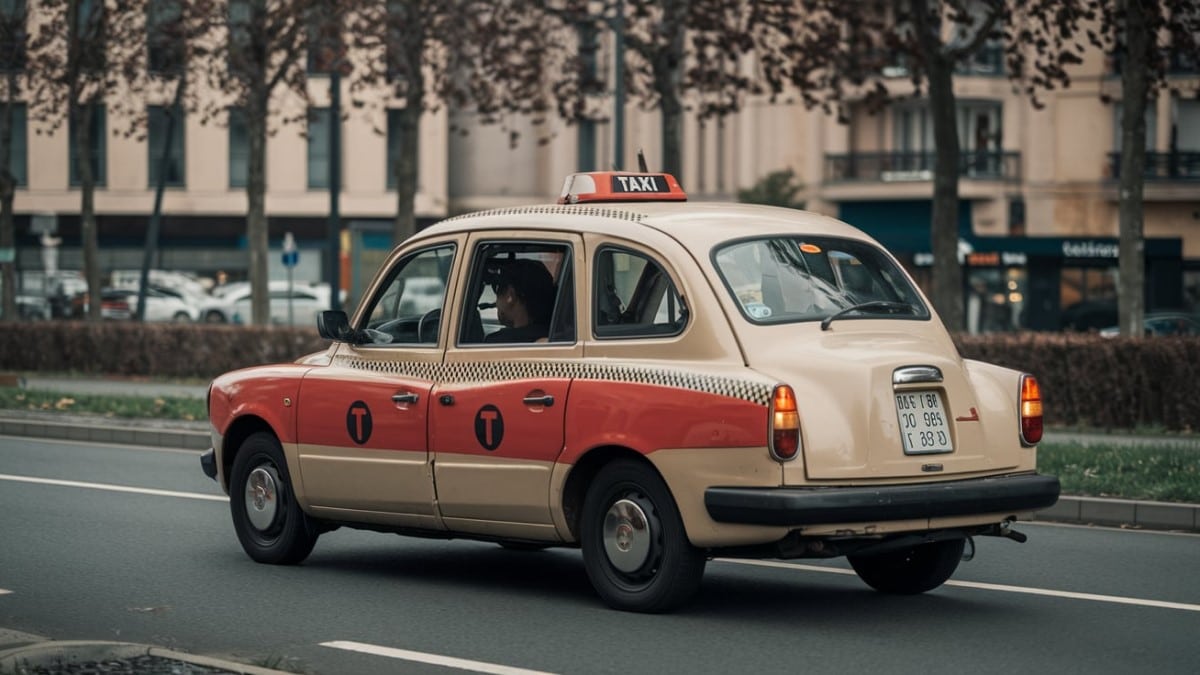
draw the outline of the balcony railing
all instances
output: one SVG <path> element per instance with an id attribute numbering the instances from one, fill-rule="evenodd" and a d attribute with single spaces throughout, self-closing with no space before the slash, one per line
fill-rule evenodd
<path id="1" fill-rule="evenodd" d="M 1143 176 L 1146 181 L 1200 181 L 1200 152 L 1153 152 L 1147 151 Z M 1120 178 L 1121 152 L 1109 153 L 1110 167 L 1110 175 L 1114 180 Z"/>
<path id="2" fill-rule="evenodd" d="M 824 181 L 829 182 L 863 181 L 875 182 L 932 181 L 935 162 L 935 152 L 922 152 L 892 152 L 837 154 L 826 154 L 825 159 Z M 975 152 L 969 151 L 960 153 L 958 174 L 962 178 L 987 180 L 1020 181 L 1020 153 L 1001 151 Z"/>

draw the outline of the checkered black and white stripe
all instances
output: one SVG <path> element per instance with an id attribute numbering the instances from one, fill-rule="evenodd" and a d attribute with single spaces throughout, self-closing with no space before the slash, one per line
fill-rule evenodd
<path id="1" fill-rule="evenodd" d="M 496 216 L 538 214 L 561 215 L 575 215 L 592 216 L 623 220 L 634 222 L 641 222 L 645 215 L 625 209 L 609 207 L 582 205 L 542 205 L 538 206 L 514 207 L 494 209 L 452 217 L 442 222 L 450 222 L 467 218 Z"/>
<path id="2" fill-rule="evenodd" d="M 333 366 L 414 377 L 439 383 L 483 383 L 535 378 L 581 379 L 636 383 L 691 390 L 744 400 L 764 406 L 769 403 L 773 387 L 768 383 L 758 380 L 717 375 L 679 368 L 656 367 L 635 364 L 572 360 L 521 361 L 482 361 L 445 364 L 441 363 L 375 360 L 351 356 L 334 357 Z"/>

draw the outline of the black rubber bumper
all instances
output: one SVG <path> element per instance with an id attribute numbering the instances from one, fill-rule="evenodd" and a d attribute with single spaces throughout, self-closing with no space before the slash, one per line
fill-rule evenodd
<path id="1" fill-rule="evenodd" d="M 889 521 L 1031 511 L 1055 505 L 1061 487 L 1057 477 L 1034 474 L 1018 475 L 947 482 L 875 487 L 823 487 L 769 488 L 713 487 L 705 490 L 705 503 L 709 515 L 717 522 L 781 526 Z"/>
<path id="2" fill-rule="evenodd" d="M 210 448 L 202 454 L 200 458 L 201 465 L 204 472 L 208 477 L 216 480 L 217 475 L 217 471 L 214 448 Z"/>

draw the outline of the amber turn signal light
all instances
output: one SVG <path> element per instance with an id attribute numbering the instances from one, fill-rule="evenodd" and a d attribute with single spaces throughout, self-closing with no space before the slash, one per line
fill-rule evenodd
<path id="1" fill-rule="evenodd" d="M 788 461 L 794 459 L 800 452 L 800 431 L 799 418 L 796 400 L 793 390 L 789 385 L 777 385 L 773 392 L 770 416 L 769 450 L 772 457 L 780 461 Z"/>
<path id="2" fill-rule="evenodd" d="M 1022 443 L 1027 446 L 1035 445 L 1042 439 L 1043 429 L 1042 398 L 1039 385 L 1035 377 L 1028 375 L 1023 375 L 1020 382 L 1020 434 Z"/>

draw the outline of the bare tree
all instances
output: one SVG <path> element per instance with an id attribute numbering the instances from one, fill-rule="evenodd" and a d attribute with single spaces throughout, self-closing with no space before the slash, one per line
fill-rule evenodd
<path id="1" fill-rule="evenodd" d="M 1171 88 L 1169 75 L 1172 62 L 1200 66 L 1200 6 L 1192 0 L 1089 0 L 1089 9 L 1095 13 L 1098 25 L 1087 33 L 1092 44 L 1118 56 L 1121 80 L 1121 140 L 1119 174 L 1119 285 L 1118 318 L 1122 336 L 1140 336 L 1144 334 L 1145 294 L 1145 273 L 1143 200 L 1146 164 L 1146 108 L 1160 93 Z"/>
<path id="2" fill-rule="evenodd" d="M 783 89 L 791 66 L 794 43 L 788 38 L 802 17 L 799 3 L 749 0 L 620 0 L 598 3 L 581 0 L 553 0 L 542 4 L 545 11 L 567 26 L 589 26 L 592 31 L 612 30 L 624 78 L 608 88 L 625 87 L 630 98 L 646 109 L 659 109 L 661 169 L 683 180 L 683 122 L 689 107 L 700 120 L 727 115 L 739 110 L 747 95 L 778 95 Z M 583 102 L 597 94 L 601 84 L 594 78 L 586 51 L 579 54 L 555 85 L 560 113 L 571 123 L 599 116 L 597 109 Z"/>
<path id="3" fill-rule="evenodd" d="M 14 197 L 18 181 L 11 171 L 15 115 L 20 104 L 20 79 L 26 66 L 27 18 L 27 3 L 23 0 L 14 0 L 9 3 L 0 3 L 0 107 L 0 251 L 13 259 L 0 259 L 0 285 L 2 289 L 0 312 L 4 321 L 18 320 L 16 299 Z"/>
<path id="4" fill-rule="evenodd" d="M 847 104 L 855 100 L 874 113 L 895 100 L 926 95 L 928 99 L 935 146 L 931 233 L 934 262 L 932 300 L 950 330 L 962 330 L 964 325 L 962 268 L 958 260 L 958 183 L 962 165 L 956 125 L 957 105 L 953 84 L 956 67 L 974 58 L 985 46 L 1002 46 L 1008 74 L 1038 105 L 1037 92 L 1069 85 L 1068 65 L 1079 63 L 1082 46 L 1073 40 L 1087 14 L 1084 0 L 1024 2 L 1020 0 L 866 0 L 862 2 L 844 2 L 840 0 L 801 0 L 806 17 L 797 31 L 796 61 L 792 79 L 810 105 L 836 109 L 844 122 Z M 890 74 L 899 68 L 906 72 L 911 86 L 905 89 L 896 86 Z"/>
<path id="5" fill-rule="evenodd" d="M 205 78 L 194 89 L 189 105 L 200 109 L 202 122 L 228 123 L 232 115 L 244 123 L 248 144 L 248 163 L 246 190 L 248 207 L 246 228 L 249 251 L 248 271 L 251 289 L 251 323 L 260 326 L 269 322 L 268 271 L 268 222 L 265 209 L 267 139 L 285 125 L 305 122 L 308 113 L 289 116 L 281 112 L 280 100 L 288 96 L 307 104 L 310 46 L 315 57 L 319 55 L 313 38 L 337 33 L 347 13 L 358 4 L 357 0 L 213 0 L 214 8 L 208 18 L 207 33 L 196 42 L 200 48 L 192 52 Z M 335 280 L 332 292 L 337 293 Z"/>
<path id="6" fill-rule="evenodd" d="M 392 118 L 387 142 L 395 147 L 392 169 L 396 178 L 397 207 L 393 228 L 393 241 L 398 243 L 416 232 L 415 199 L 419 189 L 420 121 L 425 113 L 445 107 L 474 112 L 481 123 L 502 123 L 509 115 L 526 114 L 543 121 L 550 104 L 545 82 L 551 36 L 530 3 L 520 0 L 486 2 L 479 0 L 375 0 L 350 15 L 351 45 L 361 58 L 353 57 L 352 94 L 354 105 L 373 111 L 383 107 Z"/>
<path id="7" fill-rule="evenodd" d="M 88 319 L 99 319 L 101 275 L 98 256 L 98 235 L 94 199 L 98 170 L 103 171 L 94 152 L 94 126 L 102 117 L 104 104 L 110 94 L 127 92 L 123 87 L 131 66 L 140 56 L 144 6 L 133 0 L 107 7 L 102 0 L 40 0 L 27 51 L 27 91 L 30 119 L 42 124 L 42 130 L 52 134 L 68 123 L 71 133 L 71 150 L 78 181 L 81 196 L 80 219 L 84 272 L 88 285 Z"/>

